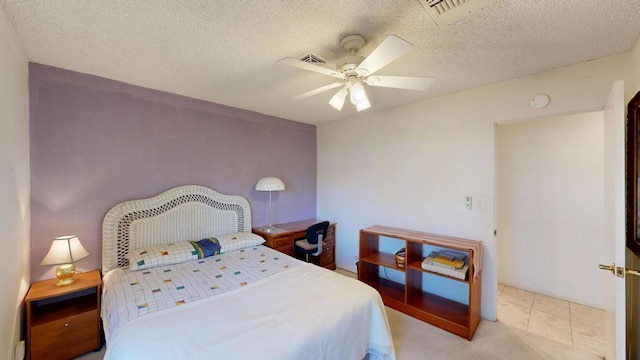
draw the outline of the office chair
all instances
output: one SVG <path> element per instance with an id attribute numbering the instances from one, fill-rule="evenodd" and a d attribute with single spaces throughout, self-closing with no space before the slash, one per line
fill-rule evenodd
<path id="1" fill-rule="evenodd" d="M 309 226 L 306 231 L 306 238 L 295 241 L 294 248 L 294 252 L 306 254 L 306 262 L 309 262 L 309 255 L 318 256 L 322 253 L 323 245 L 323 241 L 326 237 L 329 224 L 329 221 L 325 221 Z"/>

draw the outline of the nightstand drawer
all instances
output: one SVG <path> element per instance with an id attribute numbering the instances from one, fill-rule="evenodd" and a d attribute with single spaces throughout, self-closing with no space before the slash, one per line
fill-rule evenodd
<path id="1" fill-rule="evenodd" d="M 71 358 L 95 349 L 99 347 L 99 332 L 97 319 L 98 315 L 97 310 L 90 311 L 66 317 L 34 326 L 31 330 L 31 360 L 44 359 L 66 359 Z"/>

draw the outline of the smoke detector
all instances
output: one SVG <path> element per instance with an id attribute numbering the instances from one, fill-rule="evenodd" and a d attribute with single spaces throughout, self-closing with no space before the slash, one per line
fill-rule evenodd
<path id="1" fill-rule="evenodd" d="M 548 95 L 544 94 L 540 94 L 533 96 L 530 100 L 530 104 L 531 108 L 536 109 L 541 109 L 546 107 L 550 102 L 550 98 Z"/>

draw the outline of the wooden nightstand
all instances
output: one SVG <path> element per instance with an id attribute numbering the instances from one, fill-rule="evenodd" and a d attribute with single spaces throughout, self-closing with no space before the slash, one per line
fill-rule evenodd
<path id="1" fill-rule="evenodd" d="M 306 228 L 323 220 L 309 219 L 290 223 L 276 224 L 272 225 L 274 228 L 272 232 L 266 232 L 263 227 L 257 227 L 253 228 L 253 233 L 262 236 L 266 241 L 264 245 L 284 253 L 291 256 L 295 256 L 294 251 L 294 241 L 306 237 Z M 323 251 L 319 258 L 309 256 L 310 262 L 314 262 L 318 265 L 332 270 L 336 270 L 335 253 L 335 240 L 336 242 L 335 230 L 336 224 L 332 222 L 329 226 L 327 233 L 327 237 L 323 242 L 324 244 Z M 298 257 L 303 260 L 305 257 Z"/>
<path id="2" fill-rule="evenodd" d="M 101 347 L 100 324 L 101 275 L 99 270 L 76 274 L 74 284 L 61 287 L 56 286 L 57 278 L 33 283 L 25 298 L 27 318 L 27 336 L 28 358 L 33 360 L 42 359 L 68 359 Z"/>

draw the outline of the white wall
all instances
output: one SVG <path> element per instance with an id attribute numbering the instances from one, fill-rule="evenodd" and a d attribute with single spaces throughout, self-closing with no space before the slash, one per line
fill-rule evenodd
<path id="1" fill-rule="evenodd" d="M 535 75 L 439 97 L 377 113 L 368 113 L 343 121 L 323 124 L 318 127 L 318 217 L 337 221 L 337 262 L 339 267 L 355 270 L 354 259 L 358 252 L 358 229 L 377 224 L 406 228 L 484 241 L 485 248 L 482 295 L 482 316 L 486 319 L 496 319 L 497 251 L 494 236 L 494 123 L 602 109 L 613 81 L 630 77 L 631 55 L 626 53 L 619 55 L 578 64 Z M 553 101 L 546 109 L 534 110 L 529 107 L 529 98 L 538 93 L 548 93 Z M 464 205 L 465 195 L 485 196 L 485 209 L 468 211 Z"/>
<path id="2" fill-rule="evenodd" d="M 499 125 L 497 129 L 498 203 L 498 232 L 497 243 L 499 267 L 498 280 L 503 284 L 603 309 L 606 303 L 605 294 L 600 291 L 600 283 L 592 280 L 602 277 L 602 272 L 594 265 L 607 260 L 602 258 L 601 251 L 604 236 L 604 124 L 603 111 L 530 121 Z"/>
<path id="3" fill-rule="evenodd" d="M 633 74 L 632 87 L 633 91 L 630 92 L 629 97 L 634 96 L 640 89 L 640 36 L 639 36 L 632 50 Z"/>
<path id="4" fill-rule="evenodd" d="M 0 8 L 0 215 L 0 246 L 2 250 L 0 254 L 0 318 L 0 358 L 13 359 L 14 345 L 20 338 L 22 301 L 30 284 L 29 267 L 30 193 L 29 148 L 28 65 L 26 59 L 17 43 L 4 11 Z"/>

